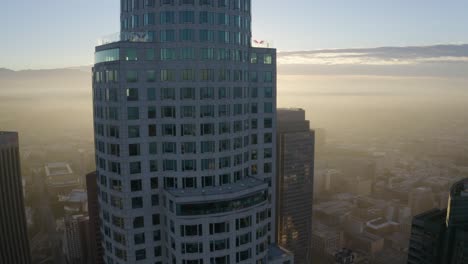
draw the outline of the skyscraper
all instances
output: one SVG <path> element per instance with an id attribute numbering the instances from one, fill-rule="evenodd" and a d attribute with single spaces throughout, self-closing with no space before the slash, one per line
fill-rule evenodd
<path id="1" fill-rule="evenodd" d="M 88 241 L 89 263 L 92 264 L 102 264 L 103 262 L 102 258 L 103 254 L 102 241 L 102 236 L 100 230 L 100 226 L 98 194 L 99 190 L 97 184 L 97 175 L 95 171 L 86 175 L 86 181 L 88 200 L 89 226 L 89 236 L 88 234 L 89 242 Z"/>
<path id="2" fill-rule="evenodd" d="M 468 178 L 454 184 L 450 190 L 448 206 L 447 210 L 434 209 L 414 217 L 412 226 L 409 252 L 408 259 L 408 264 L 424 264 L 428 263 L 435 264 L 457 264 L 468 263 Z"/>
<path id="3" fill-rule="evenodd" d="M 291 256 L 275 248 L 275 208 L 276 108 L 276 50 L 268 48 L 253 48 L 251 44 L 251 0 L 161 0 L 131 1 L 123 0 L 121 7 L 121 34 L 115 42 L 106 41 L 95 50 L 96 63 L 93 69 L 93 91 L 97 173 L 99 182 L 103 240 L 106 263 L 181 263 L 185 264 L 216 263 L 274 263 L 279 260 L 291 260 Z"/>
<path id="4" fill-rule="evenodd" d="M 14 132 L 0 132 L 0 263 L 30 264 L 31 260 L 28 235 L 27 232 L 23 198 L 22 182 L 20 168 L 20 163 L 18 134 Z"/>
<path id="5" fill-rule="evenodd" d="M 314 131 L 310 129 L 309 121 L 305 119 L 305 111 L 301 109 L 278 109 L 278 155 L 279 159 L 278 166 L 278 193 L 277 197 L 278 201 L 278 208 L 277 233 L 279 244 L 287 249 L 292 251 L 294 255 L 295 263 L 306 264 L 311 264 L 312 212 L 314 169 L 315 143 L 315 135 Z"/>

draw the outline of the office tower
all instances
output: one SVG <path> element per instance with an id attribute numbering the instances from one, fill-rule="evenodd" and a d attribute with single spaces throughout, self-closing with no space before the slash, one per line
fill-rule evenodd
<path id="1" fill-rule="evenodd" d="M 87 261 L 88 257 L 87 244 L 89 240 L 88 238 L 89 228 L 89 217 L 82 215 L 67 215 L 64 219 L 64 229 L 63 250 L 68 264 L 81 264 L 88 263 Z"/>
<path id="2" fill-rule="evenodd" d="M 99 205 L 98 198 L 98 194 L 99 190 L 97 184 L 97 175 L 95 171 L 86 175 L 86 180 L 88 200 L 89 227 L 89 241 L 88 245 L 89 261 L 90 264 L 100 264 L 104 263 L 102 258 L 103 254 L 102 241 L 102 236 L 100 230 Z"/>
<path id="3" fill-rule="evenodd" d="M 0 263 L 30 264 L 31 260 L 28 235 L 27 232 L 26 221 L 23 198 L 21 174 L 20 169 L 20 163 L 18 133 L 12 132 L 0 132 Z"/>
<path id="4" fill-rule="evenodd" d="M 457 264 L 468 263 L 468 178 L 454 184 L 450 190 L 448 206 L 447 210 L 434 209 L 416 216 L 413 220 L 411 234 L 410 246 L 409 250 L 408 259 L 409 264 L 424 264 L 428 263 L 435 264 Z"/>
<path id="5" fill-rule="evenodd" d="M 102 222 L 104 257 L 105 263 L 217 263 L 274 263 L 279 259 L 290 258 L 275 247 L 275 210 L 276 106 L 276 50 L 268 48 L 254 48 L 251 44 L 251 0 L 195 0 L 123 1 L 121 6 L 121 32 L 115 42 L 104 40 L 102 45 L 96 48 L 93 78 L 94 116 L 97 170 L 100 195 L 99 199 Z"/>
<path id="6" fill-rule="evenodd" d="M 279 160 L 278 165 L 278 188 L 277 203 L 278 207 L 277 234 L 279 244 L 289 250 L 294 254 L 295 263 L 306 264 L 311 264 L 312 210 L 314 170 L 314 152 L 315 136 L 314 131 L 310 129 L 309 121 L 305 117 L 305 111 L 301 109 L 277 109 L 278 129 L 278 142 L 277 146 Z"/>

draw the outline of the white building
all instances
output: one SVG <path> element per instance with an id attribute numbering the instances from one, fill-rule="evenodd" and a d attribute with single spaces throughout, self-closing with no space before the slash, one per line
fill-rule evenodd
<path id="1" fill-rule="evenodd" d="M 251 0 L 160 0 L 132 1 L 122 0 L 121 32 L 116 42 L 108 41 L 96 48 L 96 63 L 93 69 L 93 87 L 96 159 L 99 180 L 103 241 L 106 263 L 175 263 L 180 264 L 265 263 L 280 256 L 286 261 L 292 261 L 292 256 L 286 252 L 279 254 L 275 242 L 275 217 L 276 163 L 276 50 L 268 48 L 252 48 L 251 43 Z M 269 257 L 269 246 L 276 248 Z"/>

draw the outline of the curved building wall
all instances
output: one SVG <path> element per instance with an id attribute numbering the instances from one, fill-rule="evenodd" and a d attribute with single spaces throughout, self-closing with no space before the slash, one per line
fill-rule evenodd
<path id="1" fill-rule="evenodd" d="M 259 49 L 250 47 L 250 1 L 122 1 L 122 24 L 121 41 L 106 44 L 96 48 L 96 63 L 93 69 L 93 93 L 97 171 L 99 176 L 103 242 L 106 263 L 266 263 L 268 246 L 275 240 L 273 233 L 274 223 L 272 202 L 275 198 L 275 178 L 276 104 L 276 51 L 272 49 Z M 181 208 L 191 213 L 177 214 Z"/>

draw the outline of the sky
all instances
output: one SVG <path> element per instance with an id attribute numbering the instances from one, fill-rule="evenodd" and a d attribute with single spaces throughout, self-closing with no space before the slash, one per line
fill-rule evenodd
<path id="1" fill-rule="evenodd" d="M 389 46 L 424 46 L 438 44 L 457 44 L 468 43 L 468 17 L 465 12 L 468 8 L 468 1 L 463 0 L 290 0 L 253 0 L 253 38 L 271 42 L 280 51 L 295 51 L 329 49 L 366 48 Z M 25 69 L 59 68 L 75 66 L 88 65 L 93 64 L 93 52 L 99 38 L 119 31 L 119 0 L 11 0 L 2 2 L 2 14 L 0 18 L 0 68 Z"/>

